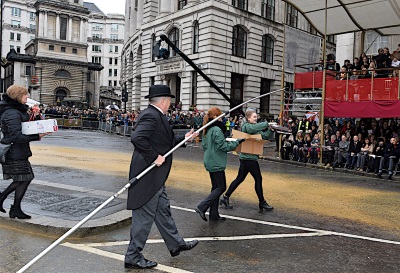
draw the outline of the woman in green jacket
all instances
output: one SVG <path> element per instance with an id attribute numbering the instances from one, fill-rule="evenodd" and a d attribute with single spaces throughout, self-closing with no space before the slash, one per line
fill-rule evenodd
<path id="1" fill-rule="evenodd" d="M 226 183 L 225 170 L 227 162 L 227 152 L 232 151 L 246 139 L 240 139 L 230 142 L 225 140 L 224 134 L 226 130 L 226 126 L 219 119 L 203 131 L 202 145 L 204 152 L 204 165 L 209 174 L 211 179 L 212 187 L 210 195 L 203 200 L 196 208 L 195 210 L 201 217 L 205 221 L 207 221 L 205 214 L 208 209 L 210 209 L 210 221 L 226 220 L 224 218 L 219 216 L 218 205 L 220 197 L 226 189 Z M 222 114 L 220 108 L 212 107 L 204 117 L 203 126 Z"/>
<path id="2" fill-rule="evenodd" d="M 274 209 L 274 208 L 268 204 L 264 198 L 262 186 L 262 177 L 259 166 L 258 161 L 259 155 L 241 153 L 239 156 L 240 160 L 240 166 L 238 174 L 236 179 L 232 182 L 227 191 L 220 201 L 220 205 L 224 204 L 226 208 L 230 209 L 234 208 L 229 204 L 229 199 L 232 194 L 235 190 L 245 179 L 249 172 L 252 175 L 255 181 L 255 190 L 259 200 L 259 209 L 261 213 L 263 210 L 270 211 Z M 268 122 L 263 122 L 257 123 L 257 113 L 253 110 L 247 110 L 245 114 L 246 120 L 241 127 L 241 131 L 245 133 L 252 134 L 261 134 L 263 139 L 269 139 L 273 133 L 269 127 Z"/>

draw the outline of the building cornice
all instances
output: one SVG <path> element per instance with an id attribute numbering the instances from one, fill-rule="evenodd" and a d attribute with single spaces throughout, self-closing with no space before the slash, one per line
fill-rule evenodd
<path id="1" fill-rule="evenodd" d="M 44 6 L 48 6 L 54 8 L 59 8 L 64 11 L 72 11 L 81 13 L 89 15 L 91 12 L 86 8 L 82 6 L 76 5 L 74 5 L 68 2 L 55 1 L 51 0 L 38 0 L 34 5 L 35 8 L 39 10 Z"/>

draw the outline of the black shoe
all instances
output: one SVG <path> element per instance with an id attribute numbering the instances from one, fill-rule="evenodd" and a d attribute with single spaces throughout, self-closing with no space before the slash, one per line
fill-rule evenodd
<path id="1" fill-rule="evenodd" d="M 393 173 L 389 173 L 388 177 L 387 178 L 388 180 L 392 180 L 393 178 L 392 179 Z"/>
<path id="2" fill-rule="evenodd" d="M 382 172 L 380 170 L 377 174 L 378 178 L 382 178 Z"/>
<path id="3" fill-rule="evenodd" d="M 145 259 L 142 261 L 140 261 L 134 264 L 129 263 L 125 262 L 125 268 L 138 269 L 145 269 L 152 268 L 158 265 L 156 264 L 158 263 Z"/>
<path id="4" fill-rule="evenodd" d="M 20 207 L 12 205 L 9 214 L 10 218 L 27 219 L 31 219 L 31 216 L 26 214 L 22 211 Z"/>
<path id="5" fill-rule="evenodd" d="M 6 212 L 3 207 L 3 203 L 6 198 L 7 197 L 3 197 L 1 191 L 0 193 L 0 212 L 6 213 Z"/>
<path id="6" fill-rule="evenodd" d="M 203 220 L 207 222 L 208 221 L 206 217 L 204 212 L 200 211 L 201 210 L 197 207 L 196 206 L 195 210 L 200 216 Z"/>
<path id="7" fill-rule="evenodd" d="M 179 255 L 181 251 L 186 251 L 190 250 L 195 247 L 198 243 L 198 240 L 195 240 L 191 241 L 185 242 L 185 245 L 180 246 L 177 250 L 171 250 L 170 253 L 172 257 L 174 257 Z"/>
<path id="8" fill-rule="evenodd" d="M 271 206 L 270 206 L 265 200 L 259 204 L 259 211 L 262 212 L 263 210 L 270 211 L 271 211 L 275 208 Z"/>
<path id="9" fill-rule="evenodd" d="M 224 205 L 226 209 L 233 209 L 233 206 L 231 206 L 229 201 L 229 197 L 228 197 L 225 195 L 224 194 L 220 200 L 220 204 L 219 202 L 220 205 Z"/>
<path id="10" fill-rule="evenodd" d="M 220 217 L 214 218 L 210 218 L 210 221 L 224 221 L 227 219 L 224 217 L 218 216 Z"/>

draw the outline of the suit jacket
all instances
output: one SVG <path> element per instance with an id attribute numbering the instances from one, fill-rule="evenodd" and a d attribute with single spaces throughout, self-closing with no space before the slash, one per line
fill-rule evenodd
<path id="1" fill-rule="evenodd" d="M 157 109 L 150 104 L 140 115 L 136 123 L 135 129 L 132 133 L 131 137 L 131 141 L 135 148 L 132 158 L 130 168 L 129 179 L 134 178 L 153 163 L 157 159 L 158 155 L 163 155 L 173 148 L 175 144 L 183 140 L 183 137 L 175 137 L 166 117 Z M 166 158 L 164 163 L 159 167 L 155 167 L 148 173 L 144 176 L 134 185 L 130 187 L 128 192 L 127 209 L 132 210 L 140 208 L 152 198 L 164 184 L 168 177 L 172 163 L 172 154 Z"/>

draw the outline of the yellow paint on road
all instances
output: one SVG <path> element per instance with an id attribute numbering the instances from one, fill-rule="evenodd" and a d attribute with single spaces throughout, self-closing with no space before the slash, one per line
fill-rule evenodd
<path id="1" fill-rule="evenodd" d="M 263 184 L 265 196 L 268 202 L 277 207 L 277 211 L 284 211 L 289 213 L 330 217 L 347 220 L 383 229 L 391 232 L 400 235 L 400 214 L 398 210 L 400 206 L 400 196 L 399 191 L 395 192 L 343 184 L 338 178 L 333 177 L 330 182 L 317 180 L 312 177 L 308 178 L 292 174 L 283 174 L 267 171 L 263 172 Z M 33 165 L 63 167 L 108 174 L 112 171 L 115 175 L 128 177 L 131 154 L 123 152 L 99 151 L 88 148 L 84 149 L 70 148 L 55 146 L 48 146 L 40 144 L 32 146 L 34 156 L 30 159 Z M 211 186 L 209 175 L 201 162 L 185 161 L 174 159 L 172 168 L 168 182 L 169 187 L 201 193 L 205 196 L 209 193 Z M 244 201 L 255 204 L 253 208 L 257 209 L 257 199 L 254 189 L 254 182 L 250 174 L 231 197 L 233 202 Z M 237 169 L 227 168 L 226 173 L 228 185 L 237 176 Z M 197 204 L 200 200 L 195 200 L 193 205 Z"/>

